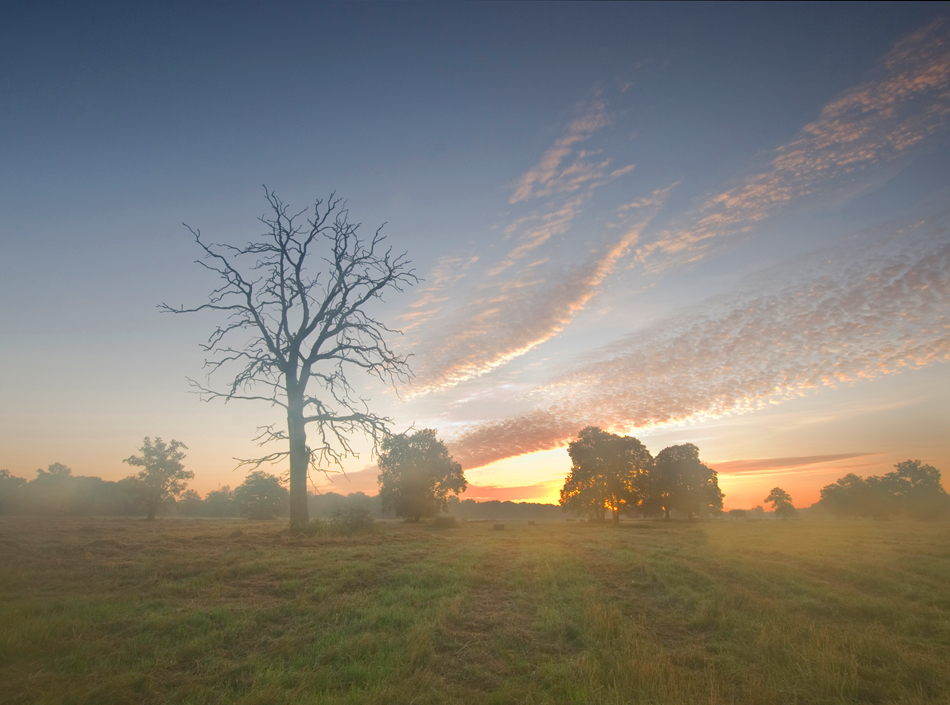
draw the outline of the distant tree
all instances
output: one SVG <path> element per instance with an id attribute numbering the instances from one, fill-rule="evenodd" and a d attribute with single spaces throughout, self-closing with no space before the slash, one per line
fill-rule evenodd
<path id="1" fill-rule="evenodd" d="M 767 503 L 771 503 L 773 511 L 777 519 L 791 520 L 797 517 L 797 511 L 793 504 L 792 498 L 786 491 L 776 486 L 763 501 Z"/>
<path id="2" fill-rule="evenodd" d="M 894 498 L 899 510 L 922 519 L 935 519 L 950 514 L 950 497 L 941 484 L 941 474 L 938 469 L 919 460 L 907 460 L 895 464 L 895 470 L 884 476 L 883 481 L 887 489 Z"/>
<path id="3" fill-rule="evenodd" d="M 824 487 L 820 491 L 820 498 L 819 505 L 839 518 L 850 516 L 860 516 L 865 514 L 870 503 L 870 490 L 863 478 L 853 473 L 849 473 L 835 482 Z"/>
<path id="4" fill-rule="evenodd" d="M 852 473 L 821 489 L 821 499 L 818 506 L 839 516 L 869 516 L 876 519 L 887 519 L 893 514 L 905 513 L 923 519 L 934 519 L 950 514 L 950 496 L 942 486 L 940 470 L 918 460 L 908 460 L 895 464 L 895 470 L 882 476 L 873 476 L 863 479 Z"/>
<path id="5" fill-rule="evenodd" d="M 182 450 L 187 448 L 184 444 L 176 440 L 166 443 L 160 437 L 153 441 L 146 436 L 139 456 L 134 455 L 122 461 L 130 465 L 143 468 L 136 474 L 129 476 L 123 481 L 127 491 L 145 506 L 148 520 L 154 520 L 157 511 L 167 501 L 173 501 L 185 491 L 187 484 L 194 476 L 193 472 L 184 470 L 182 462 L 185 456 Z"/>
<path id="6" fill-rule="evenodd" d="M 7 514 L 14 513 L 20 509 L 22 501 L 21 493 L 22 489 L 26 483 L 25 479 L 12 475 L 6 468 L 0 471 L 0 514 Z"/>
<path id="7" fill-rule="evenodd" d="M 235 502 L 234 493 L 228 484 L 216 490 L 209 491 L 203 502 L 203 515 L 211 517 L 232 517 L 238 515 L 238 510 Z"/>
<path id="8" fill-rule="evenodd" d="M 568 452 L 573 464 L 560 493 L 560 504 L 564 509 L 602 520 L 608 510 L 612 513 L 613 523 L 619 523 L 620 514 L 638 506 L 642 500 L 647 475 L 653 465 L 653 457 L 637 438 L 613 434 L 593 426 L 583 428 L 576 440 L 569 443 Z"/>
<path id="9" fill-rule="evenodd" d="M 674 509 L 686 513 L 689 519 L 698 514 L 717 514 L 722 511 L 724 496 L 718 485 L 718 474 L 700 460 L 698 447 L 689 443 L 666 448 L 657 455 L 648 486 L 648 504 L 662 511 L 666 519 L 670 519 L 670 511 Z"/>
<path id="10" fill-rule="evenodd" d="M 288 502 L 288 491 L 281 483 L 278 477 L 260 470 L 256 470 L 249 473 L 245 481 L 234 490 L 233 495 L 240 515 L 252 519 L 273 519 L 286 515 Z"/>
<path id="11" fill-rule="evenodd" d="M 46 471 L 40 468 L 36 470 L 37 475 L 36 479 L 46 481 L 55 481 L 64 479 L 72 476 L 72 469 L 61 463 L 57 462 L 49 465 Z"/>
<path id="12" fill-rule="evenodd" d="M 392 509 L 398 516 L 417 523 L 421 518 L 435 516 L 445 509 L 449 493 L 461 493 L 468 487 L 460 464 L 454 461 L 443 442 L 436 437 L 437 430 L 423 429 L 410 435 L 402 434 L 390 436 L 383 441 L 378 463 L 381 472 L 378 477 L 382 511 Z"/>
<path id="13" fill-rule="evenodd" d="M 377 449 L 392 420 L 370 411 L 348 381 L 356 374 L 362 381 L 368 373 L 390 383 L 411 376 L 406 358 L 392 351 L 387 341 L 394 332 L 373 316 L 374 305 L 389 290 L 399 290 L 418 281 L 405 256 L 393 254 L 379 230 L 369 239 L 360 238 L 341 199 L 317 200 L 310 219 L 306 210 L 295 214 L 274 193 L 264 191 L 272 214 L 260 219 L 268 231 L 243 247 L 206 243 L 198 230 L 191 231 L 205 258 L 197 263 L 219 277 L 219 286 L 210 293 L 208 302 L 191 308 L 160 305 L 162 310 L 173 313 L 216 312 L 226 317 L 202 346 L 213 358 L 206 361 L 210 376 L 232 370 L 223 386 L 213 387 L 191 381 L 206 399 L 262 401 L 286 410 L 287 429 L 261 428 L 259 441 L 287 443 L 286 450 L 244 462 L 254 468 L 289 457 L 290 525 L 300 528 L 309 521 L 307 486 L 309 472 L 355 454 L 349 437 L 355 433 L 366 434 Z M 307 425 L 316 430 L 316 441 L 308 444 Z"/>
<path id="14" fill-rule="evenodd" d="M 203 516 L 203 503 L 199 494 L 195 490 L 187 489 L 181 496 L 176 503 L 177 511 L 186 516 Z"/>

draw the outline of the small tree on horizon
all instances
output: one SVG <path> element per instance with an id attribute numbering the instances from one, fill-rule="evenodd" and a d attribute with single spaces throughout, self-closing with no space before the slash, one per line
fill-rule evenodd
<path id="1" fill-rule="evenodd" d="M 256 470 L 249 473 L 244 482 L 233 491 L 233 498 L 236 503 L 239 515 L 252 519 L 273 519 L 286 515 L 288 502 L 288 490 L 282 485 L 279 477 L 260 470 Z"/>
<path id="2" fill-rule="evenodd" d="M 410 435 L 402 434 L 391 436 L 383 441 L 378 463 L 381 472 L 378 477 L 380 488 L 379 494 L 383 512 L 391 509 L 399 516 L 416 523 L 422 518 L 435 516 L 446 508 L 449 493 L 459 494 L 468 487 L 460 464 L 454 461 L 443 442 L 438 439 L 434 429 L 423 429 Z"/>
<path id="3" fill-rule="evenodd" d="M 772 504 L 773 511 L 777 519 L 789 520 L 797 517 L 797 511 L 793 504 L 792 498 L 786 491 L 776 486 L 763 501 L 763 502 Z"/>
<path id="4" fill-rule="evenodd" d="M 130 465 L 143 468 L 137 474 L 128 476 L 123 482 L 127 491 L 146 507 L 147 520 L 154 520 L 156 513 L 164 502 L 175 499 L 185 491 L 188 482 L 194 478 L 194 472 L 185 471 L 182 462 L 185 456 L 182 450 L 188 447 L 175 439 L 166 444 L 160 437 L 153 441 L 145 436 L 139 457 L 134 455 L 122 461 Z"/>

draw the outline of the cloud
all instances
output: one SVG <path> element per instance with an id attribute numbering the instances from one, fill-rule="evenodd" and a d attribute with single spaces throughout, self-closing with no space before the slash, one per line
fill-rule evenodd
<path id="1" fill-rule="evenodd" d="M 950 229 L 946 212 L 937 220 L 897 229 L 884 239 L 859 238 L 840 250 L 827 250 L 793 268 L 775 269 L 762 285 L 655 324 L 602 351 L 598 360 L 559 377 L 533 393 L 540 402 L 533 411 L 498 421 L 472 424 L 449 443 L 454 456 L 468 469 L 509 457 L 562 446 L 588 423 L 623 432 L 697 418 L 714 418 L 755 409 L 808 393 L 812 389 L 865 380 L 950 359 Z"/>
<path id="2" fill-rule="evenodd" d="M 414 348 L 416 378 L 406 397 L 411 398 L 448 388 L 492 371 L 553 338 L 569 324 L 576 313 L 586 307 L 619 260 L 633 250 L 643 228 L 661 206 L 668 189 L 624 207 L 618 215 L 622 234 L 593 255 L 587 254 L 576 264 L 561 267 L 538 249 L 551 246 L 553 238 L 567 234 L 598 188 L 633 171 L 633 165 L 610 169 L 611 160 L 602 157 L 598 150 L 581 150 L 579 145 L 611 122 L 604 101 L 597 100 L 581 116 L 569 124 L 564 135 L 519 180 L 509 202 L 513 204 L 543 197 L 549 199 L 537 210 L 513 219 L 503 230 L 505 238 L 514 244 L 494 265 L 485 265 L 484 276 L 477 286 L 449 310 L 444 309 L 446 287 L 455 286 L 460 278 L 452 279 L 455 261 L 444 259 L 429 278 L 434 282 L 402 318 L 404 331 L 424 327 L 409 344 Z"/>
<path id="3" fill-rule="evenodd" d="M 609 165 L 609 160 L 601 160 L 595 163 L 589 162 L 588 157 L 595 156 L 596 152 L 575 152 L 575 145 L 587 140 L 596 132 L 611 123 L 604 101 L 596 100 L 583 115 L 569 124 L 565 135 L 557 140 L 543 155 L 539 162 L 521 176 L 508 202 L 512 204 L 532 198 L 550 195 L 554 193 L 574 192 L 586 183 L 603 177 L 604 171 Z M 573 160 L 566 167 L 563 163 L 573 156 Z"/>
<path id="4" fill-rule="evenodd" d="M 409 397 L 451 387 L 489 372 L 556 336 L 570 323 L 576 313 L 586 307 L 607 277 L 638 242 L 640 233 L 661 206 L 668 190 L 662 190 L 639 202 L 639 208 L 626 210 L 625 228 L 619 238 L 586 262 L 572 268 L 550 269 L 542 273 L 530 265 L 521 269 L 518 277 L 494 283 L 480 291 L 481 296 L 467 302 L 457 321 L 427 337 L 424 349 L 418 353 L 417 377 Z"/>
<path id="5" fill-rule="evenodd" d="M 737 460 L 709 463 L 721 475 L 765 474 L 792 469 L 875 455 L 875 453 L 855 453 L 794 457 Z"/>
<path id="6" fill-rule="evenodd" d="M 828 194 L 853 185 L 854 178 L 868 168 L 898 159 L 934 133 L 945 128 L 950 118 L 950 45 L 945 22 L 937 22 L 902 39 L 881 61 L 874 78 L 842 94 L 826 106 L 815 121 L 805 126 L 794 140 L 776 149 L 768 169 L 722 192 L 710 196 L 676 226 L 663 231 L 637 249 L 637 260 L 653 268 L 662 268 L 675 262 L 699 260 L 717 238 L 745 232 L 789 203 L 818 194 Z"/>

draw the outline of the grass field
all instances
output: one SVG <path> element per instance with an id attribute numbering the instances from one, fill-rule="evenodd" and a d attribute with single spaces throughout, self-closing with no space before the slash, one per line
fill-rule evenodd
<path id="1" fill-rule="evenodd" d="M 879 522 L 633 523 L 617 527 L 582 523 L 508 524 L 503 532 L 481 522 L 449 529 L 383 523 L 373 534 L 351 538 L 305 538 L 286 533 L 284 524 L 221 520 L 38 519 L 0 519 L 0 701 L 7 703 L 897 703 L 950 702 L 950 534 L 946 523 Z"/>

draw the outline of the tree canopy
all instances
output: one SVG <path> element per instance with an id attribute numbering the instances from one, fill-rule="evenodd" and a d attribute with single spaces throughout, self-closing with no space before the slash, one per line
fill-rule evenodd
<path id="1" fill-rule="evenodd" d="M 423 429 L 410 435 L 404 434 L 390 436 L 382 442 L 378 464 L 381 471 L 378 477 L 382 507 L 384 511 L 391 509 L 399 516 L 417 523 L 421 518 L 435 516 L 446 508 L 449 493 L 459 494 L 466 489 L 467 484 L 460 464 L 453 460 L 443 442 L 438 440 L 435 429 Z"/>
<path id="2" fill-rule="evenodd" d="M 260 470 L 256 470 L 249 473 L 244 482 L 233 491 L 233 498 L 237 505 L 238 512 L 241 516 L 253 519 L 272 519 L 286 515 L 288 506 L 288 490 L 282 486 L 279 477 Z"/>
<path id="3" fill-rule="evenodd" d="M 252 468 L 290 458 L 290 520 L 295 527 L 308 523 L 307 482 L 310 470 L 325 472 L 355 452 L 350 436 L 365 433 L 375 448 L 388 434 L 389 418 L 375 414 L 351 384 L 351 375 L 374 376 L 389 383 L 411 375 L 406 358 L 395 353 L 386 340 L 394 332 L 369 312 L 372 304 L 390 290 L 399 290 L 418 281 L 404 254 L 394 254 L 378 229 L 369 239 L 361 238 L 341 199 L 316 200 L 311 218 L 307 209 L 296 214 L 272 192 L 264 190 L 271 214 L 260 219 L 267 232 L 244 246 L 208 244 L 197 230 L 190 229 L 205 257 L 197 263 L 218 277 L 220 285 L 211 292 L 206 303 L 189 308 L 161 305 L 162 310 L 174 313 L 215 312 L 225 317 L 205 342 L 209 384 L 191 382 L 209 399 L 262 401 L 286 410 L 287 428 L 262 427 L 259 442 L 287 442 L 287 449 L 244 461 Z M 222 386 L 210 387 L 210 377 L 225 373 L 229 379 Z M 315 437 L 308 442 L 307 425 L 315 429 Z"/>
<path id="4" fill-rule="evenodd" d="M 686 513 L 690 519 L 693 515 L 718 514 L 723 508 L 723 495 L 718 485 L 718 473 L 707 466 L 699 459 L 699 449 L 693 443 L 669 446 L 656 455 L 654 468 L 649 481 L 649 504 L 663 512 L 666 518 L 670 519 L 670 511 L 674 509 Z"/>
<path id="5" fill-rule="evenodd" d="M 145 506 L 148 520 L 153 520 L 157 512 L 164 502 L 175 499 L 185 491 L 187 484 L 194 476 L 193 472 L 184 470 L 182 462 L 186 455 L 181 451 L 188 448 L 177 439 L 167 443 L 158 437 L 153 442 L 149 437 L 145 437 L 139 456 L 134 455 L 122 461 L 130 465 L 143 468 L 136 474 L 129 476 L 124 480 L 127 490 Z"/>
<path id="6" fill-rule="evenodd" d="M 895 514 L 905 514 L 923 519 L 935 519 L 950 514 L 950 497 L 941 484 L 941 474 L 938 469 L 919 460 L 907 460 L 895 464 L 893 471 L 882 476 L 870 476 L 865 479 L 851 473 L 826 486 L 820 490 L 821 499 L 817 505 L 840 517 L 849 516 L 866 516 L 878 519 L 886 519 Z"/>
<path id="7" fill-rule="evenodd" d="M 615 523 L 619 522 L 620 514 L 640 505 L 646 489 L 646 478 L 653 464 L 653 457 L 637 438 L 609 433 L 590 425 L 580 432 L 578 439 L 569 444 L 568 452 L 573 464 L 560 494 L 560 504 L 564 509 L 602 520 L 609 509 Z"/>
<path id="8" fill-rule="evenodd" d="M 797 514 L 796 508 L 794 507 L 792 498 L 786 491 L 776 486 L 763 501 L 772 504 L 772 508 L 776 518 L 781 519 L 792 519 L 796 518 Z"/>

